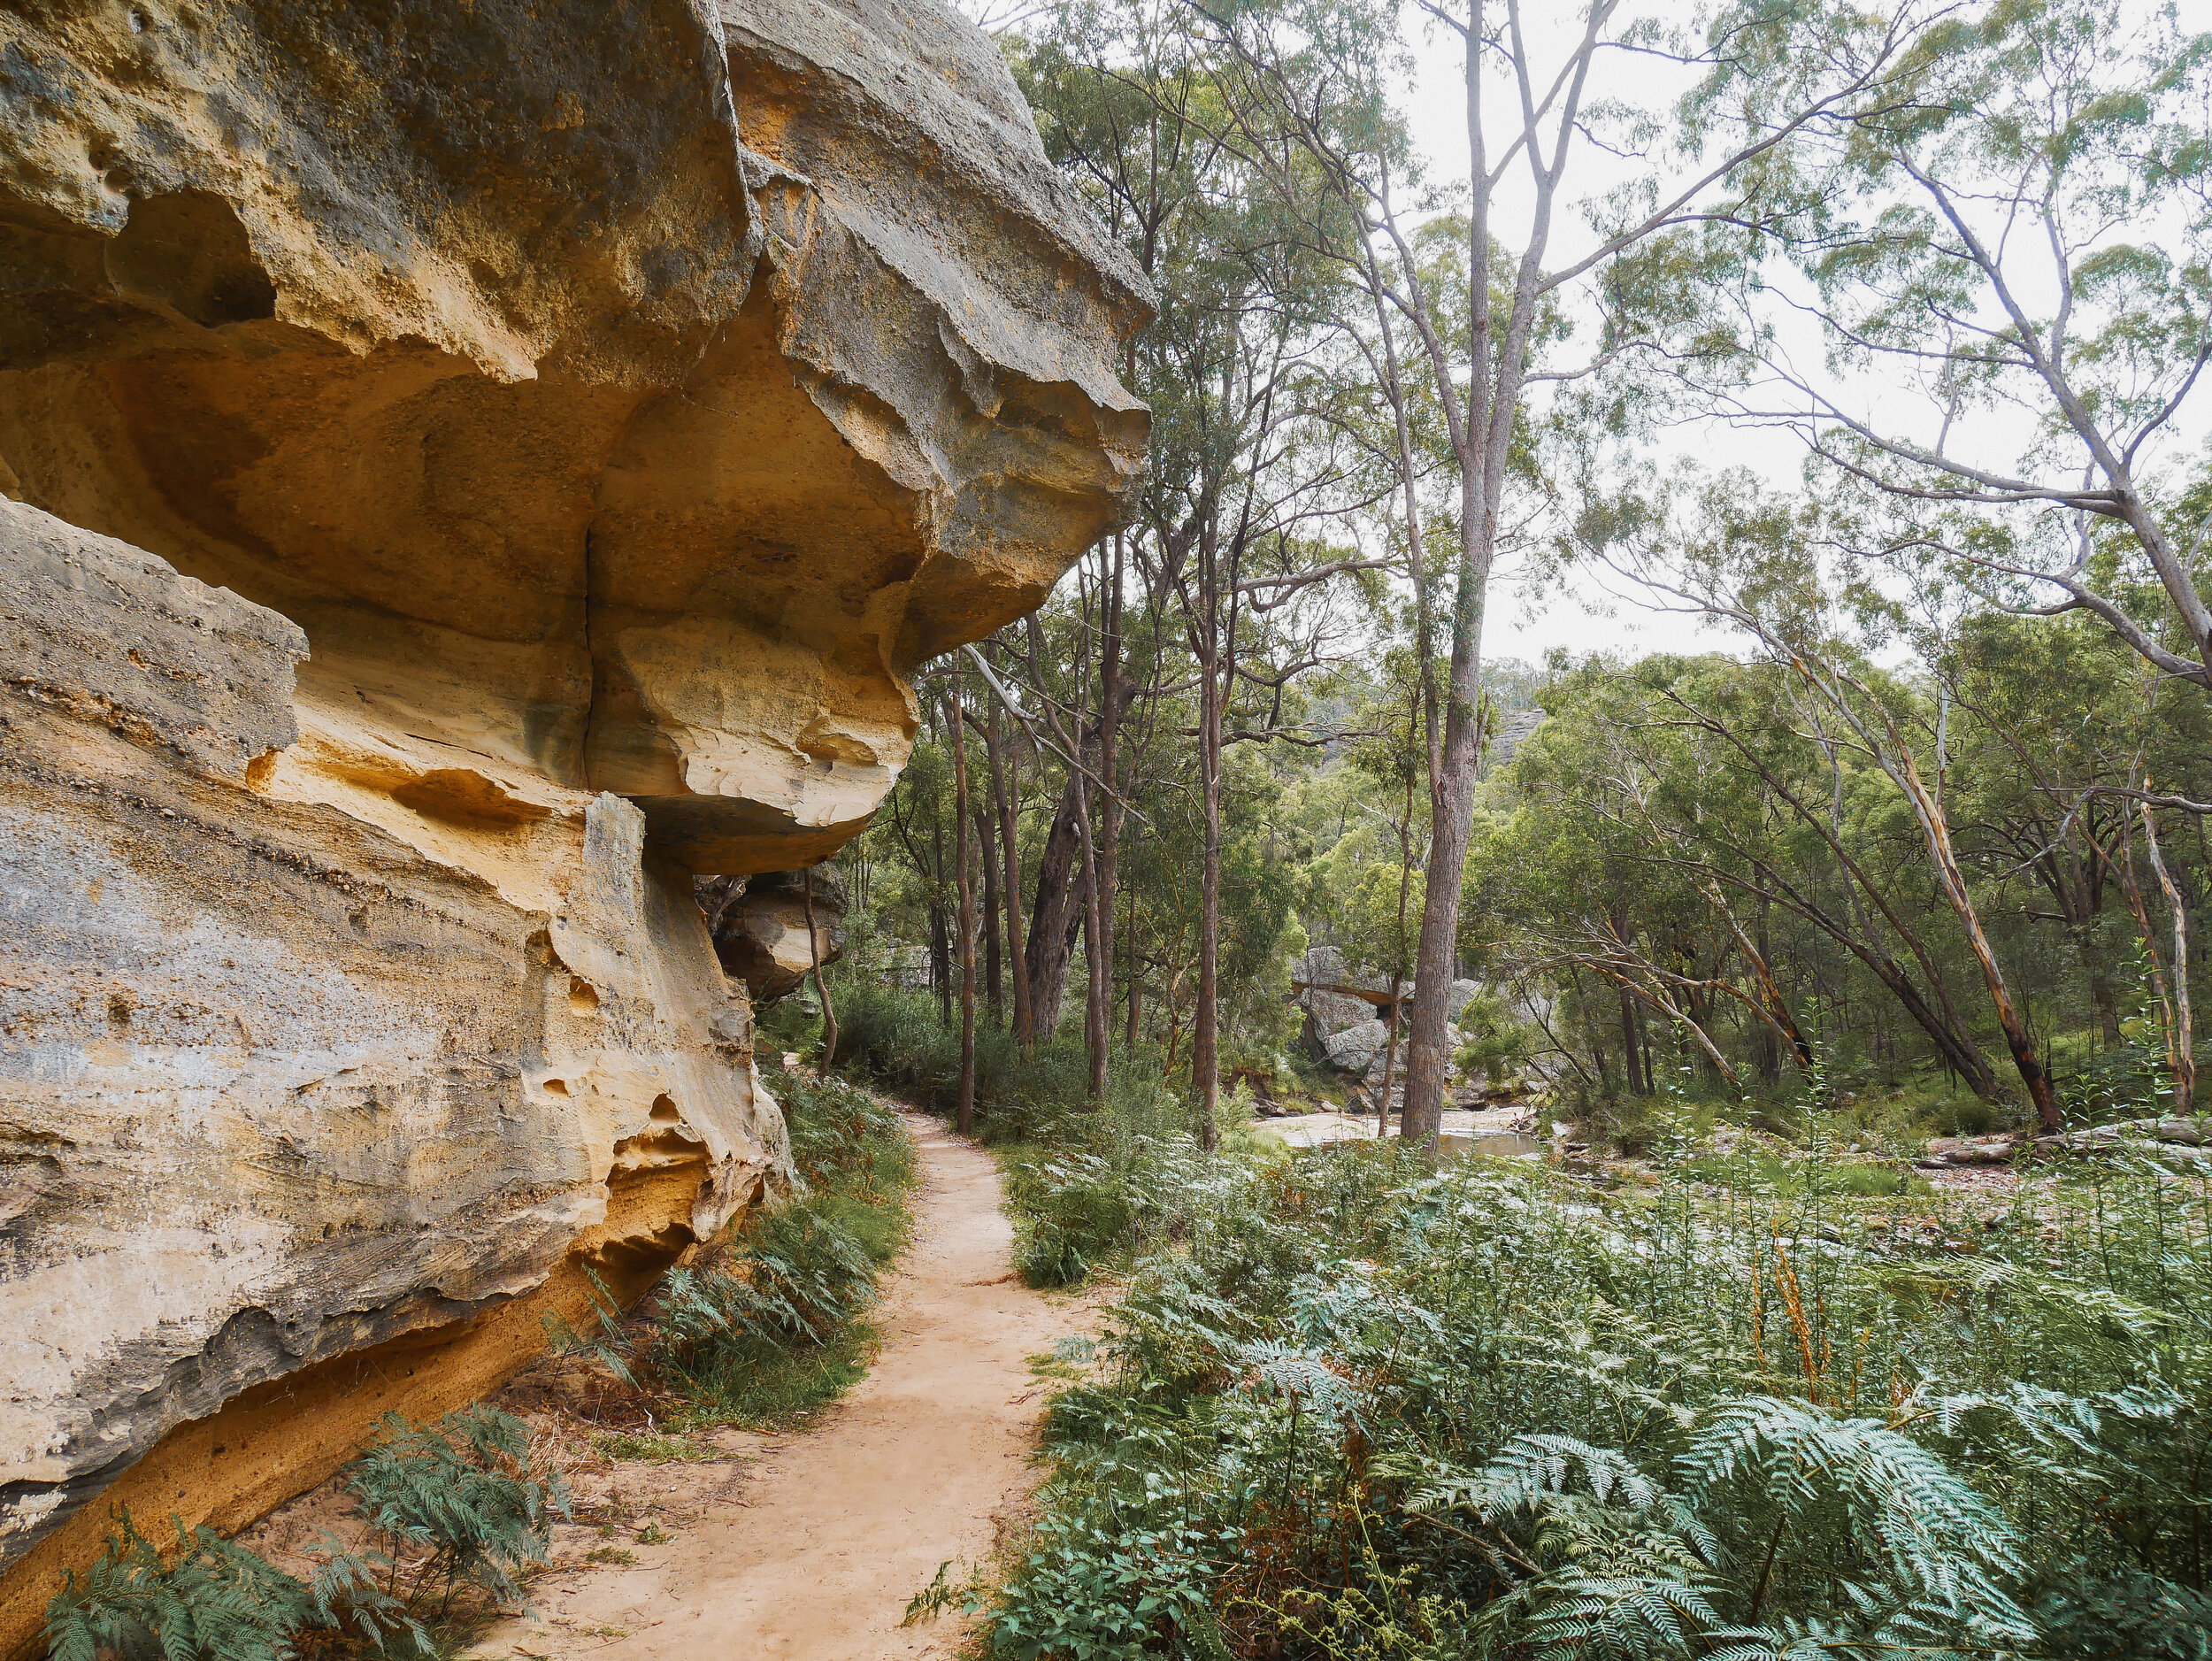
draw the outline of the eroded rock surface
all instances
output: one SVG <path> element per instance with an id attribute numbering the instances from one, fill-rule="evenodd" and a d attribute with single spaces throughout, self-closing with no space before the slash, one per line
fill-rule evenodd
<path id="1" fill-rule="evenodd" d="M 846 893 L 833 867 L 826 865 L 809 870 L 760 873 L 746 878 L 701 878 L 697 889 L 715 950 L 726 974 L 742 983 L 754 1004 L 777 1001 L 798 988 L 818 963 L 826 967 L 842 957 Z"/>
<path id="2" fill-rule="evenodd" d="M 1112 518 L 1141 461 L 1146 418 L 1112 370 L 1146 299 L 1125 258 L 1078 211 L 988 41 L 933 6 L 631 0 L 357 6 L 330 0 L 47 0 L 0 12 L 0 1649 L 27 1636 L 61 1565 L 88 1557 L 111 1499 L 233 1526 L 325 1473 L 385 1408 L 432 1413 L 478 1394 L 541 1344 L 541 1314 L 580 1310 L 587 1267 L 630 1292 L 779 1180 L 783 1137 L 691 892 L 694 876 L 803 868 L 855 833 L 897 775 L 916 730 L 912 669 L 1027 610 Z"/>

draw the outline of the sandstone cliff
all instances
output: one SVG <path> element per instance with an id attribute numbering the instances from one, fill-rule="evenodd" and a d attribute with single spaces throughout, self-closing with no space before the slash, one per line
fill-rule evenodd
<path id="1" fill-rule="evenodd" d="M 933 5 L 782 0 L 473 1 L 40 0 L 0 12 L 0 1648 L 25 1639 L 61 1565 L 87 1556 L 111 1501 L 232 1526 L 329 1471 L 387 1407 L 426 1415 L 479 1394 L 541 1344 L 541 1315 L 580 1307 L 587 1267 L 628 1294 L 780 1179 L 783 1134 L 691 893 L 694 874 L 792 870 L 854 834 L 896 776 L 915 733 L 914 665 L 1021 613 L 1111 519 L 1141 458 L 1145 416 L 1114 375 L 1143 284 L 1068 196 L 989 42 Z"/>

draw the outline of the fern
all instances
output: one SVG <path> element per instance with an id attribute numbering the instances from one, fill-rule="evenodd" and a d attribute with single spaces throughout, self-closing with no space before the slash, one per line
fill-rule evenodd
<path id="1" fill-rule="evenodd" d="M 173 1564 L 138 1532 L 127 1510 L 120 1510 L 101 1555 L 80 1578 L 73 1570 L 48 1607 L 45 1638 L 54 1661 L 289 1661 L 292 1634 L 314 1614 L 314 1597 L 304 1585 L 203 1526 L 188 1530 L 177 1519 Z"/>
<path id="2" fill-rule="evenodd" d="M 620 1317 L 619 1306 L 596 1271 L 587 1265 L 588 1296 L 597 1331 L 590 1335 L 578 1333 L 562 1316 L 549 1311 L 540 1319 L 550 1352 L 559 1355 L 583 1355 L 595 1360 L 623 1385 L 634 1388 L 639 1387 L 631 1365 L 635 1346 Z"/>
<path id="3" fill-rule="evenodd" d="M 1808 1533 L 1849 1547 L 1886 1584 L 1885 1595 L 1870 1595 L 1860 1612 L 1879 1631 L 1926 1610 L 1962 1623 L 1979 1638 L 2023 1643 L 2033 1636 L 2033 1626 L 2002 1587 L 2022 1570 L 2016 1537 L 2004 1515 L 1933 1454 L 1877 1420 L 1838 1419 L 1803 1403 L 1772 1397 L 1747 1397 L 1721 1403 L 1709 1417 L 1706 1429 L 1676 1465 L 1676 1476 L 1690 1505 L 1701 1511 L 1742 1502 L 1750 1515 L 1770 1512 L 1770 1541 Z M 1832 1556 L 1823 1572 L 1832 1576 L 1838 1565 Z M 1779 1545 L 1770 1545 L 1765 1556 L 1770 1564 Z"/>
<path id="4" fill-rule="evenodd" d="M 570 1514 L 570 1496 L 557 1474 L 538 1471 L 530 1458 L 526 1429 L 518 1419 L 479 1405 L 450 1415 L 435 1426 L 411 1426 L 396 1413 L 386 1416 L 384 1442 L 366 1450 L 346 1468 L 345 1481 L 370 1525 L 392 1542 L 384 1583 L 386 1593 L 418 1607 L 436 1588 L 441 1615 L 461 1584 L 473 1583 L 503 1603 L 521 1602 L 520 1573 L 548 1560 L 552 1516 Z"/>

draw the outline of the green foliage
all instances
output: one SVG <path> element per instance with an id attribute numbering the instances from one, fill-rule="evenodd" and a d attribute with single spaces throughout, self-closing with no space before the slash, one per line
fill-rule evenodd
<path id="1" fill-rule="evenodd" d="M 878 1277 L 904 1247 L 911 1219 L 906 1198 L 916 1177 L 912 1145 L 895 1111 L 862 1090 L 834 1080 L 817 1084 L 788 1074 L 780 1084 L 801 1186 L 792 1196 L 752 1216 L 724 1252 L 703 1265 L 672 1270 L 654 1296 L 644 1364 L 652 1374 L 687 1398 L 684 1424 L 731 1423 L 763 1428 L 789 1424 L 834 1399 L 864 1376 L 877 1336 L 864 1317 L 874 1302 Z"/>
<path id="2" fill-rule="evenodd" d="M 442 1615 L 462 1585 L 474 1585 L 501 1604 L 520 1602 L 522 1575 L 546 1562 L 553 1516 L 569 1513 L 570 1497 L 558 1474 L 542 1469 L 533 1458 L 525 1426 L 511 1415 L 479 1404 L 449 1415 L 435 1426 L 412 1425 L 396 1413 L 385 1416 L 384 1438 L 346 1467 L 345 1482 L 363 1516 L 388 1547 L 387 1589 L 415 1608 L 426 1608 L 433 1595 Z"/>
<path id="3" fill-rule="evenodd" d="M 525 1427 L 511 1416 L 480 1405 L 427 1426 L 388 1414 L 382 1439 L 346 1466 L 342 1479 L 376 1543 L 358 1553 L 327 1535 L 312 1578 L 304 1582 L 204 1526 L 188 1531 L 178 1521 L 176 1543 L 166 1556 L 138 1532 L 126 1511 L 81 1580 L 73 1571 L 47 1610 L 46 1642 L 56 1661 L 288 1661 L 311 1634 L 318 1650 L 351 1644 L 401 1657 L 439 1653 L 432 1626 L 450 1612 L 456 1592 L 470 1587 L 501 1605 L 519 1603 L 524 1575 L 546 1561 L 553 1514 L 567 1515 L 569 1499 L 560 1479 L 533 1459 Z"/>
<path id="4" fill-rule="evenodd" d="M 1455 1023 L 1463 1038 L 1454 1057 L 1463 1073 L 1482 1074 L 1494 1083 L 1519 1077 L 1542 1039 L 1534 1027 L 1513 1011 L 1504 999 L 1485 991 L 1469 1001 Z"/>
<path id="5" fill-rule="evenodd" d="M 1162 1115 L 1108 1111 L 1064 1121 L 1064 1133 L 1048 1150 L 1010 1149 L 1004 1162 L 1007 1204 L 1015 1222 L 1014 1266 L 1030 1286 L 1073 1284 L 1111 1255 L 1151 1241 L 1177 1239 L 1186 1233 L 1220 1166 L 1180 1122 L 1161 1123 Z"/>
<path id="6" fill-rule="evenodd" d="M 127 1661 L 280 1661 L 292 1654 L 291 1635 L 314 1616 L 313 1595 L 306 1586 L 203 1526 L 188 1531 L 177 1521 L 177 1540 L 168 1557 L 138 1532 L 127 1511 L 121 1511 L 99 1557 L 80 1578 L 73 1570 L 48 1607 L 45 1636 L 52 1661 L 92 1661 L 107 1655 Z"/>
<path id="7" fill-rule="evenodd" d="M 840 993 L 840 1065 L 932 1111 L 949 1112 L 956 1103 L 959 1063 L 959 1031 L 942 1023 L 933 995 L 879 984 L 856 984 Z M 977 1095 L 979 1133 L 989 1140 L 1018 1134 L 1035 1113 L 1079 1104 L 1087 1087 L 1087 1071 L 1079 1037 L 1064 1034 L 1038 1044 L 1033 1057 L 1023 1057 L 1010 1031 L 984 1023 L 977 1032 Z"/>
<path id="8" fill-rule="evenodd" d="M 1127 1292 L 1108 1312 L 1099 1362 L 1053 1403 L 1042 1518 L 1010 1581 L 987 1598 L 991 1654 L 1009 1657 L 1563 1657 L 2200 1655 L 2212 1408 L 2212 1191 L 2148 1162 L 2123 1161 L 2036 1188 L 1994 1217 L 1839 1173 L 1834 1156 L 1723 1160 L 1615 1196 L 1523 1164 L 1472 1161 L 1434 1173 L 1397 1147 L 1357 1146 L 1201 1162 L 1170 1141 L 1118 1187 L 1112 1131 L 1086 1124 L 1074 1145 L 1028 1155 L 1016 1207 L 1115 1234 Z"/>

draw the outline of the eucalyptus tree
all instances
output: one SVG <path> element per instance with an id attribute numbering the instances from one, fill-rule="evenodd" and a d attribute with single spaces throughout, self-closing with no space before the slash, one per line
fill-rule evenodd
<path id="1" fill-rule="evenodd" d="M 1592 0 L 1556 12 L 1533 11 L 1516 0 L 1420 0 L 1418 19 L 1460 44 L 1468 164 L 1447 190 L 1408 200 L 1403 144 L 1383 107 L 1404 54 L 1396 6 L 1310 0 L 1233 7 L 1192 0 L 1235 83 L 1230 107 L 1241 144 L 1294 194 L 1300 168 L 1274 135 L 1286 135 L 1360 227 L 1341 257 L 1356 266 L 1436 389 L 1450 466 L 1448 602 L 1437 610 L 1449 658 L 1429 777 L 1432 826 L 1407 1081 L 1407 1134 L 1433 1142 L 1440 1121 L 1459 903 L 1479 769 L 1482 635 L 1493 565 L 1521 511 L 1507 500 L 1511 481 L 1525 478 L 1533 419 L 1558 393 L 1640 353 L 1692 357 L 1708 350 L 1701 319 L 1681 299 L 1693 235 L 1722 202 L 1725 186 L 1799 132 L 1885 107 L 1900 63 L 1941 4 L 1908 1 L 1870 35 L 1852 7 L 1723 6 L 1702 31 L 1672 27 L 1671 8 Z M 1463 288 L 1449 296 L 1425 285 L 1413 241 L 1421 211 L 1455 204 L 1464 215 Z M 1705 119 L 1684 124 L 1661 100 L 1701 84 Z M 1590 181 L 1580 235 L 1563 230 L 1571 181 Z M 1811 35 L 1831 50 L 1803 50 Z"/>
<path id="2" fill-rule="evenodd" d="M 1904 564 L 1946 564 L 1988 599 L 2015 611 L 2090 613 L 2162 674 L 2212 688 L 2212 610 L 2202 564 L 2212 503 L 2186 494 L 2204 428 L 2203 373 L 2212 352 L 2212 35 L 2191 33 L 2162 0 L 1988 0 L 1951 8 L 1900 58 L 1878 12 L 1842 26 L 1816 10 L 1782 19 L 1705 88 L 1696 123 L 1742 135 L 1780 131 L 1791 103 L 1778 87 L 1807 51 L 1888 58 L 1890 96 L 1796 127 L 1729 181 L 1734 196 L 1707 228 L 1701 302 L 1736 343 L 1724 375 L 1691 377 L 1732 419 L 1791 430 L 1842 496 L 1830 534 L 1850 552 Z"/>
<path id="3" fill-rule="evenodd" d="M 1203 830 L 1197 876 L 1202 898 L 1191 1065 L 1202 1138 L 1211 1140 L 1217 1089 L 1223 746 L 1272 735 L 1247 725 L 1231 734 L 1226 718 L 1249 687 L 1275 690 L 1317 662 L 1315 617 L 1329 609 L 1322 584 L 1360 562 L 1319 534 L 1317 522 L 1345 511 L 1348 484 L 1333 432 L 1311 415 L 1316 349 L 1341 311 L 1339 268 L 1313 256 L 1239 151 L 1218 138 L 1226 128 L 1217 73 L 1189 35 L 1186 12 L 1139 0 L 1069 7 L 1014 54 L 1051 156 L 1085 188 L 1162 293 L 1159 320 L 1130 348 L 1129 375 L 1153 409 L 1152 464 L 1131 525 L 1113 540 L 1111 563 L 1097 590 L 1099 762 L 1093 777 L 1071 773 L 1067 813 L 1081 858 L 1092 954 L 1094 1081 L 1102 1082 L 1122 796 L 1116 788 L 1115 735 L 1139 688 L 1124 673 L 1121 620 L 1132 593 L 1173 620 L 1197 706 L 1194 732 Z M 1029 932 L 1032 953 L 1050 950 L 1055 932 L 1041 916 Z M 1049 1004 L 1033 984 L 1032 1008 Z"/>

